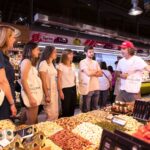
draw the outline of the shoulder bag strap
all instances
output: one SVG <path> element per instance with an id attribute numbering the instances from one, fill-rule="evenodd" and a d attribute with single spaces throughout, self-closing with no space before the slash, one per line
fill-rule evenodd
<path id="1" fill-rule="evenodd" d="M 110 81 L 107 75 L 103 72 L 104 76 L 106 77 L 109 82 L 110 82 Z"/>
<path id="2" fill-rule="evenodd" d="M 107 75 L 103 72 L 104 75 L 107 79 L 109 81 L 110 87 L 111 89 L 112 85 L 111 82 Z"/>

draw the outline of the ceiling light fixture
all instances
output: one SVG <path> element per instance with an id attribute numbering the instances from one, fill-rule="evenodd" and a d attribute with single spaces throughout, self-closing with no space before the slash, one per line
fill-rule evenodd
<path id="1" fill-rule="evenodd" d="M 133 6 L 131 9 L 130 9 L 128 14 L 134 16 L 135 16 L 139 15 L 143 13 L 143 10 L 139 7 L 138 6 L 138 0 L 133 0 L 131 1 Z"/>

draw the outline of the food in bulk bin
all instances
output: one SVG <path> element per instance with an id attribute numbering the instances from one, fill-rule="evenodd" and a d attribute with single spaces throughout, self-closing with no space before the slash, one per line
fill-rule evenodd
<path id="1" fill-rule="evenodd" d="M 94 150 L 96 149 L 94 145 L 89 141 L 75 134 L 68 130 L 64 130 L 60 131 L 50 137 L 51 140 L 60 147 L 64 150 Z"/>
<path id="2" fill-rule="evenodd" d="M 63 149 L 58 146 L 52 142 L 50 139 L 46 139 L 44 143 L 45 143 L 45 148 L 47 148 L 45 150 L 47 149 L 47 150 L 62 150 Z M 43 149 L 44 150 L 44 149 Z"/>
<path id="3" fill-rule="evenodd" d="M 38 131 L 40 131 L 44 133 L 46 137 L 48 137 L 58 132 L 59 131 L 63 130 L 63 128 L 54 122 L 46 121 L 47 122 L 42 122 L 35 125 L 35 127 L 36 127 Z"/>
<path id="4" fill-rule="evenodd" d="M 138 130 L 132 135 L 140 139 L 145 141 L 146 142 L 150 143 L 150 122 L 148 123 L 144 126 L 139 127 Z"/>
<path id="5" fill-rule="evenodd" d="M 73 117 L 75 118 L 73 119 L 80 121 L 82 124 L 82 122 L 86 122 L 95 123 L 101 121 L 102 118 L 94 116 L 90 113 L 82 113 Z"/>
<path id="6" fill-rule="evenodd" d="M 96 111 L 92 111 L 88 113 L 83 113 L 73 116 L 74 117 L 69 117 L 61 118 L 55 121 L 57 124 L 61 126 L 65 129 L 71 130 L 75 128 L 75 127 L 83 122 L 85 122 L 96 123 L 106 119 L 106 118 L 109 114 L 109 112 L 98 110 L 94 110 Z"/>
<path id="7" fill-rule="evenodd" d="M 88 114 L 93 117 L 96 118 L 97 123 L 98 122 L 104 120 L 106 120 L 106 117 L 111 113 L 109 111 L 105 110 L 93 110 L 95 111 L 91 111 L 86 114 Z M 79 114 L 79 116 L 80 116 L 80 115 Z"/>
<path id="8" fill-rule="evenodd" d="M 122 126 L 118 125 L 108 121 L 102 121 L 98 123 L 95 124 L 97 125 L 104 129 L 108 130 L 109 131 L 114 132 L 116 129 L 121 131 L 125 131 L 126 129 Z"/>
<path id="9" fill-rule="evenodd" d="M 77 120 L 83 122 L 89 122 L 93 123 L 97 122 L 96 118 L 95 118 L 90 114 L 87 113 L 83 113 L 78 115 L 74 118 Z"/>
<path id="10" fill-rule="evenodd" d="M 79 125 L 74 129 L 71 131 L 76 134 L 77 134 L 93 143 L 97 147 L 99 146 L 102 133 L 103 129 L 100 127 L 91 123 L 85 122 Z"/>
<path id="11" fill-rule="evenodd" d="M 77 126 L 78 124 L 83 123 L 81 121 L 73 118 L 74 117 L 68 118 L 70 117 L 64 117 L 66 118 L 61 118 L 57 120 L 56 121 L 57 124 L 61 126 L 65 129 L 71 130 Z"/>
<path id="12" fill-rule="evenodd" d="M 14 125 L 12 121 L 5 119 L 7 120 L 0 120 L 0 130 L 9 129 L 14 131 L 16 128 L 16 126 Z"/>
<path id="13" fill-rule="evenodd" d="M 143 124 L 137 121 L 137 120 L 130 116 L 124 115 L 118 115 L 118 117 L 123 119 L 127 121 L 124 127 L 126 129 L 126 133 L 127 132 L 130 134 L 134 133 L 142 124 L 143 126 Z"/>

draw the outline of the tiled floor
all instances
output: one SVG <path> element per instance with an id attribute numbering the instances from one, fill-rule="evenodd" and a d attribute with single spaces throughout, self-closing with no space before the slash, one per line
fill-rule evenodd
<path id="1" fill-rule="evenodd" d="M 78 107 L 77 109 L 76 107 L 74 115 L 76 115 L 80 113 L 81 113 L 81 111 Z"/>

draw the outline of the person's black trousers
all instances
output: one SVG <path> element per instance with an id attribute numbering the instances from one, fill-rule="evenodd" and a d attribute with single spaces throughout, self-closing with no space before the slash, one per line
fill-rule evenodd
<path id="1" fill-rule="evenodd" d="M 0 107 L 0 120 L 6 119 L 10 119 L 11 113 L 10 109 L 10 105 L 6 97 L 5 97 L 3 102 L 1 106 Z"/>
<path id="2" fill-rule="evenodd" d="M 62 108 L 62 116 L 60 117 L 69 117 L 74 115 L 74 112 L 77 100 L 76 86 L 72 86 L 74 87 L 64 88 L 63 87 L 64 99 L 65 100 L 61 100 Z"/>

